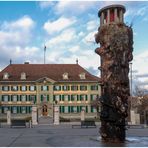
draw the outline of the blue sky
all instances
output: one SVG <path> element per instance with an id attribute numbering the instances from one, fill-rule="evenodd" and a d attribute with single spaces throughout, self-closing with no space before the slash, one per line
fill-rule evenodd
<path id="1" fill-rule="evenodd" d="M 43 48 L 45 43 L 47 47 L 46 54 L 46 63 L 76 63 L 76 59 L 78 58 L 79 64 L 88 70 L 92 73 L 99 76 L 99 72 L 97 68 L 100 64 L 100 60 L 98 55 L 94 53 L 95 48 L 100 45 L 94 44 L 94 34 L 96 33 L 99 26 L 98 10 L 104 6 L 111 4 L 122 4 L 126 7 L 126 11 L 124 21 L 127 25 L 133 24 L 134 38 L 134 46 L 133 75 L 133 80 L 144 88 L 148 88 L 148 43 L 148 2 L 144 1 L 143 2 L 139 1 L 134 2 L 132 1 L 115 2 L 105 1 L 60 1 L 51 1 L 41 2 L 37 1 L 31 2 L 30 1 L 22 2 L 18 1 L 14 2 L 0 2 L 0 69 L 2 69 L 9 64 L 9 60 L 12 59 L 12 63 L 23 63 L 28 60 L 31 63 L 43 63 Z"/>

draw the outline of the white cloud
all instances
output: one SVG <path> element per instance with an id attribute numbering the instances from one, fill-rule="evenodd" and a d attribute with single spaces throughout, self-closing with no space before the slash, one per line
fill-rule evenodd
<path id="1" fill-rule="evenodd" d="M 28 16 L 23 16 L 23 17 L 15 21 L 9 22 L 5 22 L 1 25 L 0 34 L 0 45 L 3 46 L 1 45 L 10 46 L 24 44 L 28 43 L 32 35 L 31 30 L 32 32 L 33 27 L 35 26 L 35 22 Z"/>
<path id="2" fill-rule="evenodd" d="M 60 31 L 71 26 L 72 25 L 76 22 L 76 19 L 74 18 L 70 18 L 60 17 L 60 18 L 56 20 L 51 22 L 50 20 L 45 23 L 43 28 L 49 33 L 47 34 L 52 34 Z"/>
<path id="3" fill-rule="evenodd" d="M 87 35 L 83 40 L 84 43 L 95 43 L 95 35 L 97 32 L 98 31 L 93 31 L 87 34 Z"/>
<path id="4" fill-rule="evenodd" d="M 80 50 L 80 46 L 76 45 L 77 46 L 74 46 L 68 50 L 73 53 L 74 53 Z"/>
<path id="5" fill-rule="evenodd" d="M 98 2 L 96 1 L 59 1 L 57 5 L 55 7 L 55 12 L 59 13 L 59 14 L 63 13 L 68 14 L 80 14 L 90 9 L 95 7 Z"/>
<path id="6" fill-rule="evenodd" d="M 49 8 L 49 7 L 54 5 L 55 4 L 51 1 L 40 1 L 39 4 L 40 8 L 43 9 Z"/>
<path id="7" fill-rule="evenodd" d="M 97 30 L 98 25 L 96 20 L 91 20 L 93 21 L 89 21 L 87 24 L 87 30 L 90 31 L 97 29 L 95 30 Z"/>
<path id="8" fill-rule="evenodd" d="M 71 41 L 75 38 L 76 38 L 76 33 L 74 29 L 66 29 L 68 30 L 64 30 L 61 34 L 59 34 L 55 37 L 47 41 L 46 46 L 47 44 L 47 48 L 49 45 L 49 47 L 57 45 L 58 48 L 59 44 L 62 44 L 67 43 Z"/>

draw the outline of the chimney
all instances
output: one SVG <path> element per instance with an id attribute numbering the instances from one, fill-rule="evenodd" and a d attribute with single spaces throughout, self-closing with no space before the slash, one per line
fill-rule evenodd
<path id="1" fill-rule="evenodd" d="M 29 62 L 24 62 L 24 64 L 29 64 Z"/>

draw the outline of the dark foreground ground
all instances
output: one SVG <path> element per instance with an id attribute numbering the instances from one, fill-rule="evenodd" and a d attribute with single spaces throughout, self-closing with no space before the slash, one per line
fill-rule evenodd
<path id="1" fill-rule="evenodd" d="M 114 144 L 110 143 L 104 144 L 100 141 L 96 140 L 99 138 L 99 126 L 96 127 L 98 128 L 86 128 L 82 129 L 80 128 L 76 128 L 72 129 L 70 125 L 62 124 L 64 125 L 37 125 L 36 127 L 32 128 L 10 128 L 6 126 L 2 128 L 0 128 L 0 147 L 108 147 L 115 147 L 113 146 L 120 147 L 124 146 L 129 147 L 148 147 L 148 128 L 143 128 L 136 129 L 132 128 L 127 130 L 127 140 L 125 143 L 119 144 Z"/>

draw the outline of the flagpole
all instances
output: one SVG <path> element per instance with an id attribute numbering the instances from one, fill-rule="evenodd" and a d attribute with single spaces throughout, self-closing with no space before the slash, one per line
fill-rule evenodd
<path id="1" fill-rule="evenodd" d="M 44 44 L 44 65 L 46 61 L 46 46 Z"/>

